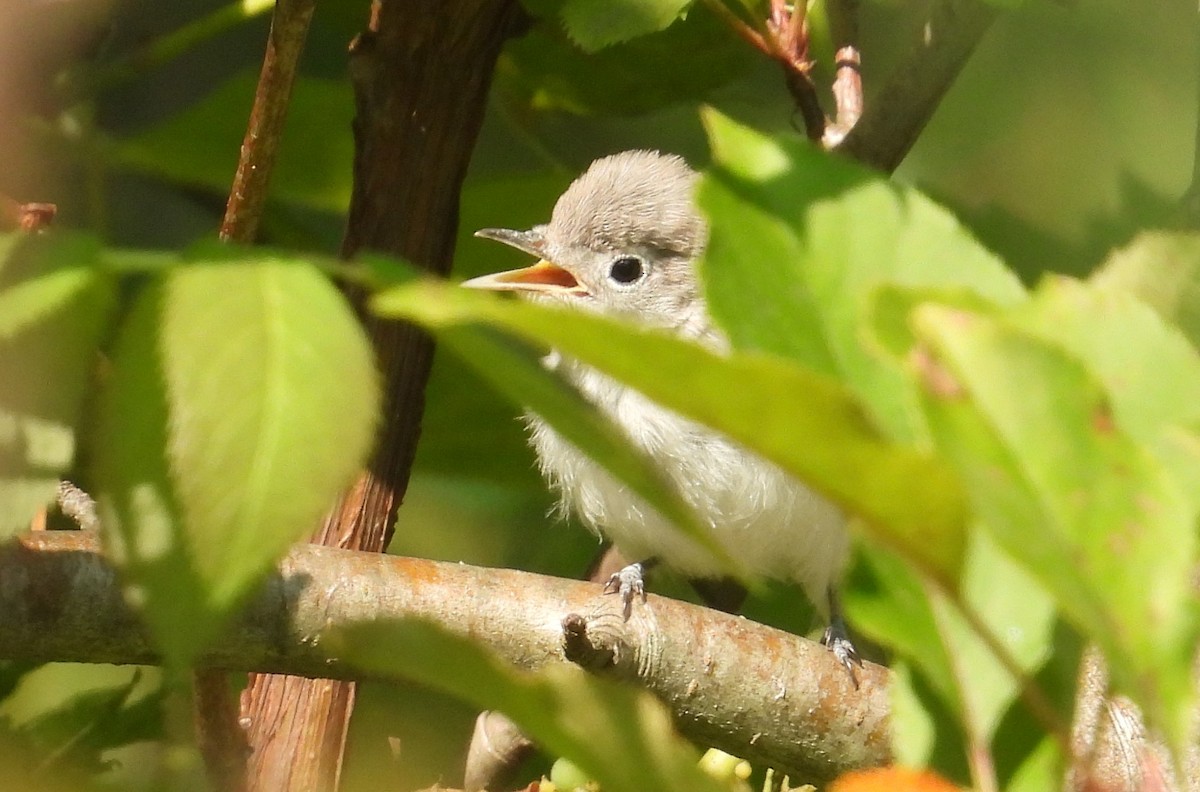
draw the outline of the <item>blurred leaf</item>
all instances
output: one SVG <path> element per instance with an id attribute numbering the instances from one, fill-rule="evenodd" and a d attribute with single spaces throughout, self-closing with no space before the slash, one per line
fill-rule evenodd
<path id="1" fill-rule="evenodd" d="M 957 687 L 957 702 L 948 702 L 959 719 L 969 744 L 991 745 L 1003 717 L 1017 699 L 1022 689 L 1051 654 L 1056 611 L 1053 599 L 1025 569 L 997 547 L 995 540 L 982 530 L 971 531 L 961 593 L 964 604 L 982 624 L 967 621 L 954 603 L 936 593 L 931 599 L 942 650 L 950 656 L 951 682 Z M 995 651 L 978 633 L 982 626 L 1017 667 L 1009 670 L 997 657 Z M 1055 713 L 1064 731 L 1071 712 L 1070 707 Z M 1044 731 L 1048 724 L 1036 722 L 1037 731 Z"/>
<path id="2" fill-rule="evenodd" d="M 1031 712 L 1023 701 L 1017 700 L 1012 704 L 997 728 L 993 743 L 993 756 L 998 776 L 1007 792 L 1033 792 L 1059 786 L 1067 759 L 1061 751 L 1062 745 Z M 1076 691 L 1085 644 L 1077 632 L 1060 619 L 1055 624 L 1051 641 L 1052 651 L 1032 680 L 1032 684 L 1045 694 L 1047 701 L 1064 722 L 1068 722 L 1076 712 Z"/>
<path id="3" fill-rule="evenodd" d="M 977 744 L 990 744 L 1005 713 L 1014 705 L 1024 680 L 1015 678 L 945 597 L 920 583 L 911 570 L 890 554 L 867 546 L 860 574 L 843 593 L 854 627 L 909 661 L 940 699 L 940 705 Z M 1026 677 L 1031 677 L 1051 653 L 1056 610 L 1046 591 L 997 547 L 987 534 L 973 529 L 964 568 L 961 596 L 1019 666 Z M 894 731 L 897 741 L 913 738 L 899 727 Z M 1069 704 L 1060 717 L 1065 724 L 1070 714 Z M 1043 729 L 1045 724 L 1033 723 L 1032 731 Z"/>
<path id="4" fill-rule="evenodd" d="M 683 14 L 694 0 L 565 0 L 559 12 L 568 33 L 585 51 L 593 52 L 616 43 L 665 29 Z"/>
<path id="5" fill-rule="evenodd" d="M 111 281 L 96 268 L 100 244 L 90 237 L 60 233 L 32 235 L 17 233 L 0 236 L 0 541 L 26 529 L 39 509 L 54 502 L 58 482 L 75 460 L 76 426 L 96 357 L 98 344 L 115 299 Z"/>
<path id="6" fill-rule="evenodd" d="M 1200 348 L 1200 233 L 1154 231 L 1143 233 L 1124 248 L 1113 253 L 1103 267 L 1092 276 L 1092 283 L 1103 289 L 1132 293 L 1157 310 L 1164 318 L 1178 326 L 1196 348 Z"/>
<path id="7" fill-rule="evenodd" d="M 80 692 L 55 709 L 45 712 L 21 726 L 20 731 L 38 757 L 38 772 L 71 772 L 97 774 L 110 764 L 103 754 L 108 750 L 140 741 L 152 740 L 161 736 L 162 691 L 134 699 L 134 693 L 141 680 L 141 672 L 134 670 L 127 684 Z"/>
<path id="8" fill-rule="evenodd" d="M 259 74 L 256 70 L 237 74 L 204 99 L 154 127 L 135 136 L 113 143 L 112 154 L 117 165 L 186 186 L 203 188 L 224 196 L 230 189 Z M 297 79 L 288 109 L 288 118 L 270 188 L 270 197 L 319 210 L 342 213 L 347 209 L 351 192 L 353 143 L 350 125 L 353 113 L 351 89 L 346 82 L 303 77 Z"/>
<path id="9" fill-rule="evenodd" d="M 964 514 L 960 490 L 951 473 L 930 457 L 888 443 L 869 425 L 857 404 L 831 380 L 781 359 L 758 354 L 740 354 L 724 357 L 680 339 L 570 310 L 558 310 L 502 299 L 427 280 L 395 288 L 376 296 L 373 306 L 382 315 L 411 319 L 439 331 L 485 323 L 557 349 L 635 387 L 660 404 L 722 432 L 809 483 L 820 492 L 877 525 L 890 526 L 883 538 L 897 545 L 928 572 L 953 587 L 959 565 Z M 482 355 L 479 363 L 493 370 L 492 376 L 505 376 L 506 369 Z"/>
<path id="10" fill-rule="evenodd" d="M 1051 592 L 1071 619 L 1106 651 L 1116 678 L 1178 747 L 1187 736 L 1192 700 L 1189 669 L 1197 622 L 1190 581 L 1195 552 L 1196 497 L 1165 464 L 1135 441 L 1111 406 L 1110 397 L 1077 358 L 1014 323 L 964 311 L 928 305 L 916 311 L 915 324 L 921 343 L 915 357 L 926 383 L 925 406 L 938 444 L 960 469 L 977 512 L 1005 549 Z M 1182 447 L 1192 470 L 1200 468 L 1200 443 Z M 1130 343 L 1137 345 L 1136 328 L 1130 327 Z"/>
<path id="11" fill-rule="evenodd" d="M 547 750 L 570 759 L 599 782 L 607 792 L 658 790 L 716 791 L 723 788 L 697 768 L 698 753 L 674 731 L 667 709 L 647 692 L 591 676 L 572 666 L 558 665 L 527 673 L 510 667 L 472 641 L 445 632 L 429 624 L 412 621 L 353 625 L 332 638 L 333 651 L 364 671 L 401 675 L 468 701 L 482 709 L 502 711 Z"/>
<path id="12" fill-rule="evenodd" d="M 1013 315 L 1025 329 L 1062 346 L 1087 363 L 1112 400 L 1112 409 L 1118 425 L 1139 440 L 1155 445 L 1168 425 L 1200 427 L 1200 351 L 1135 295 L 1108 282 L 1095 282 L 1094 286 L 1069 278 L 1051 276 L 1044 280 L 1031 301 Z"/>
<path id="13" fill-rule="evenodd" d="M 26 675 L 38 668 L 42 664 L 28 661 L 0 660 L 0 703 L 4 702 L 16 689 Z"/>
<path id="14" fill-rule="evenodd" d="M 856 631 L 885 646 L 913 664 L 943 699 L 943 704 L 953 712 L 961 708 L 961 698 L 955 684 L 951 667 L 952 661 L 940 636 L 929 592 L 915 572 L 894 554 L 881 548 L 866 545 L 861 549 L 862 563 L 853 567 L 854 575 L 847 582 L 842 595 L 847 612 Z"/>
<path id="15" fill-rule="evenodd" d="M 1019 281 L 945 210 L 917 192 L 799 141 L 772 139 L 710 109 L 704 117 L 714 155 L 714 165 L 701 184 L 699 199 L 710 219 L 711 238 L 702 269 L 711 312 L 738 348 L 771 351 L 843 379 L 870 409 L 871 416 L 894 441 L 919 442 L 927 437 L 914 391 L 897 360 L 878 349 L 869 332 L 876 290 L 887 285 L 958 291 L 990 304 L 1013 305 L 1025 297 Z"/>
<path id="16" fill-rule="evenodd" d="M 577 114 L 619 116 L 656 111 L 675 104 L 706 98 L 711 92 L 748 72 L 758 56 L 709 10 L 699 6 L 667 29 L 590 52 L 584 52 L 553 24 L 538 24 L 530 33 L 508 44 L 496 74 L 500 85 L 521 96 L 536 110 L 558 109 Z"/>
<path id="17" fill-rule="evenodd" d="M 168 660 L 182 664 L 209 639 L 227 614 L 293 541 L 310 533 L 341 487 L 348 483 L 369 449 L 378 412 L 378 394 L 372 353 L 352 312 L 336 289 L 314 268 L 261 253 L 224 249 L 222 262 L 213 250 L 153 281 L 139 294 L 116 347 L 112 378 L 100 402 L 96 449 L 96 475 L 108 548 L 125 572 Z"/>

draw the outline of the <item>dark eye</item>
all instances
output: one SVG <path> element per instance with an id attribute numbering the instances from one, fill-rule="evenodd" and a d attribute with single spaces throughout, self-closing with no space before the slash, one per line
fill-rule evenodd
<path id="1" fill-rule="evenodd" d="M 644 271 L 642 261 L 635 257 L 622 257 L 613 262 L 610 269 L 609 276 L 611 279 L 619 283 L 626 284 L 632 283 L 642 277 Z"/>

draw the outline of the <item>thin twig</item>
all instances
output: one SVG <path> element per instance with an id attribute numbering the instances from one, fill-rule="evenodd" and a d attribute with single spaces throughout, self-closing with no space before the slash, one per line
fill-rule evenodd
<path id="1" fill-rule="evenodd" d="M 803 120 L 805 133 L 811 140 L 820 141 L 824 135 L 827 121 L 818 98 L 816 88 L 810 76 L 811 64 L 808 59 L 808 35 L 805 0 L 797 0 L 790 10 L 785 0 L 771 0 L 769 16 L 764 31 L 757 30 L 736 14 L 721 0 L 704 0 L 705 4 L 733 30 L 758 51 L 777 62 L 783 70 L 785 83 L 794 100 Z"/>
<path id="2" fill-rule="evenodd" d="M 774 50 L 773 56 L 783 70 L 786 85 L 791 93 L 802 118 L 806 135 L 810 140 L 821 141 L 825 134 L 827 119 L 819 101 L 816 86 L 811 77 L 812 64 L 808 56 L 808 44 L 809 34 L 806 19 L 806 0 L 795 0 L 790 10 L 785 0 L 771 0 L 771 9 L 768 24 L 768 42 Z"/>
<path id="3" fill-rule="evenodd" d="M 967 602 L 960 597 L 955 599 L 954 604 L 972 630 L 994 657 L 1017 684 L 1019 695 L 1031 714 L 1057 743 L 1064 756 L 1070 755 L 1071 746 L 1069 726 L 1061 718 L 1048 696 L 1012 655 L 1008 648 L 995 634 L 979 613 Z"/>
<path id="4" fill-rule="evenodd" d="M 769 57 L 775 57 L 775 50 L 761 32 L 757 30 L 727 7 L 722 0 L 704 0 L 704 4 L 726 23 L 730 28 L 748 43 L 763 54 Z"/>
<path id="5" fill-rule="evenodd" d="M 279 0 L 275 8 L 262 68 L 237 169 L 219 234 L 223 240 L 247 243 L 253 242 L 266 200 L 269 183 L 277 155 L 301 55 L 315 7 L 315 0 Z"/>
<path id="6" fill-rule="evenodd" d="M 52 223 L 57 213 L 57 206 L 52 203 L 21 203 L 7 196 L 0 195 L 0 229 L 17 228 L 27 232 L 42 230 Z"/>
<path id="7" fill-rule="evenodd" d="M 97 530 L 99 526 L 99 520 L 96 503 L 89 494 L 70 481 L 63 480 L 59 482 L 57 494 L 57 501 L 59 508 L 63 515 L 69 518 L 82 530 Z"/>
<path id="8" fill-rule="evenodd" d="M 827 129 L 823 142 L 826 148 L 835 148 L 857 123 L 862 114 L 864 101 L 861 73 L 861 59 L 858 47 L 858 0 L 827 0 L 826 5 L 835 51 L 835 76 L 832 87 L 835 103 L 835 120 Z"/>

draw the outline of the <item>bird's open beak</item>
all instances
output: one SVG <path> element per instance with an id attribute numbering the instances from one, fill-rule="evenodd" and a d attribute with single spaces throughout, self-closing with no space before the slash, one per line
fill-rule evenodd
<path id="1" fill-rule="evenodd" d="M 542 258 L 545 245 L 544 238 L 537 230 L 525 231 L 516 231 L 505 229 L 483 229 L 476 232 L 475 236 L 501 242 L 522 251 L 539 257 L 540 261 L 529 267 L 481 276 L 464 281 L 461 285 L 470 288 L 503 291 L 545 292 L 582 296 L 587 294 L 586 290 L 569 271 Z"/>

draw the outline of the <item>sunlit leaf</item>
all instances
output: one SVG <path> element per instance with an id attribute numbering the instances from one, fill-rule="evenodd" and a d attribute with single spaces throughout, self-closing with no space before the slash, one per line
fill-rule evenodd
<path id="1" fill-rule="evenodd" d="M 1108 393 L 1075 356 L 1009 321 L 931 305 L 917 310 L 916 325 L 922 344 L 913 357 L 926 383 L 925 406 L 938 444 L 961 471 L 978 515 L 994 533 L 1001 545 L 1053 594 L 1062 609 L 1086 635 L 1103 647 L 1121 684 L 1131 692 L 1178 745 L 1188 732 L 1190 656 L 1196 635 L 1197 613 L 1191 592 L 1198 499 L 1174 471 L 1127 430 Z M 1200 465 L 1199 445 L 1192 443 L 1190 469 Z"/>
<path id="2" fill-rule="evenodd" d="M 712 235 L 702 269 L 711 311 L 738 348 L 772 351 L 844 380 L 869 409 L 871 417 L 893 440 L 917 443 L 926 437 L 912 385 L 893 356 L 880 353 L 870 332 L 875 292 L 887 285 L 961 291 L 998 306 L 1019 303 L 1025 295 L 1017 279 L 948 212 L 920 193 L 793 138 L 771 138 L 710 109 L 704 117 L 715 159 L 700 188 L 699 200 L 709 217 Z"/>
<path id="3" fill-rule="evenodd" d="M 1104 265 L 1092 278 L 1092 282 L 1104 289 L 1132 293 L 1154 308 L 1167 319 L 1176 324 L 1196 347 L 1200 348 L 1200 234 L 1192 233 L 1155 231 L 1142 233 L 1127 246 L 1113 253 Z"/>
<path id="4" fill-rule="evenodd" d="M 560 10 L 561 17 L 568 33 L 584 50 L 592 51 L 633 38 L 665 29 L 681 16 L 694 0 L 565 0 Z"/>
<path id="5" fill-rule="evenodd" d="M 97 359 L 97 348 L 114 300 L 113 284 L 97 267 L 99 242 L 89 237 L 56 233 L 48 236 L 16 233 L 0 236 L 0 541 L 27 528 L 36 511 L 54 501 L 58 483 L 75 460 L 76 430 L 87 385 Z"/>
<path id="6" fill-rule="evenodd" d="M 707 8 L 697 7 L 664 30 L 643 35 L 591 52 L 576 46 L 554 20 L 548 20 L 506 46 L 495 78 L 506 94 L 522 97 L 531 107 L 602 116 L 625 115 L 658 111 L 670 106 L 686 106 L 688 100 L 704 99 L 718 88 L 746 74 L 757 60 L 757 54 L 731 33 L 727 25 Z M 692 57 L 702 51 L 704 57 Z"/>
<path id="7" fill-rule="evenodd" d="M 96 467 L 108 545 L 142 603 L 167 658 L 183 662 L 209 639 L 220 622 L 293 541 L 311 532 L 339 489 L 349 483 L 369 449 L 377 416 L 379 398 L 370 348 L 345 300 L 319 271 L 302 263 L 232 251 L 241 261 L 200 260 L 178 267 L 150 284 L 139 294 L 115 351 L 111 382 L 101 401 Z"/>

